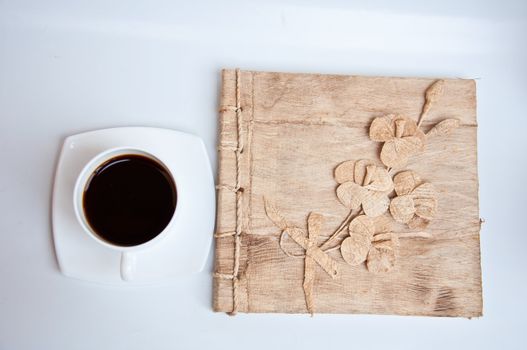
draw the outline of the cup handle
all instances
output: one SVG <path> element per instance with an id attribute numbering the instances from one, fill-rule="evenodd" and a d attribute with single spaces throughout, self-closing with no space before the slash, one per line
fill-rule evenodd
<path id="1" fill-rule="evenodd" d="M 130 281 L 133 279 L 136 269 L 136 256 L 134 253 L 128 252 L 122 252 L 121 255 L 120 271 L 121 279 L 124 281 Z"/>

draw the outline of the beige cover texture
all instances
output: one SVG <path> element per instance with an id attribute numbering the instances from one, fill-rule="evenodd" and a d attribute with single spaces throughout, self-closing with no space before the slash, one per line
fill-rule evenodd
<path id="1" fill-rule="evenodd" d="M 262 313 L 309 313 L 303 288 L 305 267 L 309 260 L 287 256 L 279 245 L 281 231 L 266 214 L 264 198 L 272 200 L 287 220 L 306 232 L 309 213 L 321 213 L 325 219 L 314 236 L 320 246 L 334 231 L 349 213 L 336 196 L 335 167 L 347 160 L 371 159 L 378 162 L 382 144 L 370 140 L 368 132 L 372 119 L 389 114 L 402 115 L 417 122 L 423 109 L 426 90 L 435 79 L 297 74 L 223 70 L 220 111 L 218 191 L 213 305 L 214 311 Z M 350 267 L 337 249 L 326 253 L 338 263 L 339 277 L 334 279 L 317 264 L 314 269 L 312 297 L 314 313 L 350 313 L 474 317 L 482 315 L 482 297 L 479 236 L 480 224 L 478 199 L 476 97 L 474 80 L 444 79 L 443 95 L 436 100 L 420 127 L 425 133 L 444 118 L 459 119 L 459 127 L 447 137 L 428 139 L 425 151 L 410 158 L 405 168 L 419 174 L 422 179 L 434 184 L 437 194 L 437 213 L 421 237 L 400 239 L 396 266 L 389 272 L 381 274 L 370 273 L 364 264 Z M 402 224 L 396 223 L 395 231 L 412 231 Z M 297 245 L 291 248 L 301 254 L 305 251 Z"/>

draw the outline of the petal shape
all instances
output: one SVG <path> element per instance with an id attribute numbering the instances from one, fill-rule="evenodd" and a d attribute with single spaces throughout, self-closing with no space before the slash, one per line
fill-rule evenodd
<path id="1" fill-rule="evenodd" d="M 355 161 L 345 161 L 337 166 L 335 169 L 334 174 L 335 179 L 337 183 L 341 184 L 345 182 L 352 181 L 354 181 L 354 173 Z"/>
<path id="2" fill-rule="evenodd" d="M 392 116 L 385 116 L 379 117 L 374 119 L 370 125 L 369 134 L 371 140 L 379 142 L 384 142 L 393 139 L 395 135 L 395 132 L 392 120 Z"/>
<path id="3" fill-rule="evenodd" d="M 416 122 L 412 119 L 402 116 L 398 116 L 393 119 L 393 124 L 394 126 L 401 121 L 404 121 L 404 130 L 402 134 L 402 137 L 412 136 L 416 136 L 415 135 L 419 129 Z"/>
<path id="4" fill-rule="evenodd" d="M 365 261 L 371 246 L 371 241 L 368 237 L 364 235 L 359 234 L 357 235 L 353 235 L 345 239 L 342 243 L 340 248 L 343 259 L 350 265 L 358 265 Z"/>
<path id="5" fill-rule="evenodd" d="M 279 241 L 279 245 L 284 254 L 290 257 L 305 257 L 305 249 L 294 240 L 290 235 L 290 230 L 285 230 L 281 233 Z"/>
<path id="6" fill-rule="evenodd" d="M 418 174 L 412 171 L 403 171 L 394 176 L 394 179 L 393 179 L 395 191 L 398 196 L 410 194 L 412 190 L 413 190 L 422 183 L 420 178 Z"/>
<path id="7" fill-rule="evenodd" d="M 407 224 L 409 228 L 414 229 L 425 229 L 428 225 L 430 221 L 426 219 L 420 217 L 416 215 L 415 215 Z"/>
<path id="8" fill-rule="evenodd" d="M 420 185 L 411 192 L 411 196 L 415 199 L 420 198 L 436 198 L 437 196 L 437 191 L 436 191 L 434 186 L 430 183 L 425 183 Z"/>
<path id="9" fill-rule="evenodd" d="M 374 220 L 365 215 L 360 215 L 353 219 L 349 224 L 348 229 L 350 236 L 361 235 L 366 236 L 370 241 L 375 232 Z"/>
<path id="10" fill-rule="evenodd" d="M 396 258 L 394 245 L 392 241 L 384 241 L 379 243 L 374 243 L 369 251 L 367 258 L 367 267 L 370 272 L 375 273 L 384 273 L 390 271 L 395 265 Z"/>
<path id="11" fill-rule="evenodd" d="M 364 187 L 370 190 L 382 192 L 391 192 L 394 185 L 391 177 L 386 169 L 381 167 L 376 167 L 371 183 Z"/>
<path id="12" fill-rule="evenodd" d="M 401 136 L 404 138 L 405 137 L 413 136 L 417 137 L 421 140 L 421 144 L 418 150 L 423 150 L 426 142 L 426 136 L 417 125 L 416 121 L 412 119 L 405 117 L 401 116 L 397 116 L 393 121 L 394 125 L 404 120 L 404 130 Z"/>
<path id="13" fill-rule="evenodd" d="M 412 197 L 408 195 L 404 195 L 393 198 L 390 204 L 390 212 L 393 218 L 397 221 L 403 223 L 408 223 L 414 216 L 416 209 L 414 205 L 414 201 Z"/>
<path id="14" fill-rule="evenodd" d="M 365 190 L 366 192 L 362 199 L 362 207 L 366 215 L 370 217 L 376 217 L 381 215 L 385 213 L 388 209 L 390 201 L 388 197 L 385 193 L 381 192 L 377 192 L 369 190 Z"/>
<path id="15" fill-rule="evenodd" d="M 392 216 L 388 213 L 384 214 L 384 215 L 376 217 L 373 219 L 374 223 L 374 230 L 375 234 L 385 233 L 390 232 L 392 232 L 393 220 Z"/>
<path id="16" fill-rule="evenodd" d="M 436 214 L 437 204 L 437 200 L 434 198 L 414 198 L 413 200 L 415 208 L 415 214 L 424 219 L 430 220 L 434 218 Z"/>
<path id="17" fill-rule="evenodd" d="M 418 137 L 414 136 L 408 136 L 410 137 L 396 138 L 387 142 L 383 145 L 380 156 L 381 160 L 385 165 L 389 167 L 396 168 L 404 167 L 407 163 L 409 156 L 410 156 L 418 152 L 422 147 L 423 143 Z"/>
<path id="18" fill-rule="evenodd" d="M 342 204 L 348 208 L 353 209 L 358 209 L 360 206 L 367 190 L 358 185 L 353 182 L 345 182 L 337 187 L 336 193 L 339 200 Z"/>
<path id="19" fill-rule="evenodd" d="M 356 161 L 354 169 L 354 182 L 359 185 L 363 186 L 365 178 L 366 178 L 367 172 L 368 167 L 375 166 L 375 163 L 372 161 L 363 159 L 361 160 Z"/>

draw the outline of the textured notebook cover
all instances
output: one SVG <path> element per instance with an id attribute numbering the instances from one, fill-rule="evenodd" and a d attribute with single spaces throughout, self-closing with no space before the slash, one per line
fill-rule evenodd
<path id="1" fill-rule="evenodd" d="M 437 199 L 435 217 L 424 230 L 412 230 L 400 222 L 393 226 L 392 231 L 417 233 L 414 238 L 398 239 L 395 266 L 389 272 L 377 274 L 369 271 L 365 263 L 352 266 L 345 262 L 339 248 L 326 252 L 339 270 L 339 276 L 334 278 L 311 259 L 311 277 L 304 274 L 310 259 L 303 258 L 306 249 L 289 238 L 287 255 L 280 245 L 282 230 L 266 213 L 265 199 L 270 200 L 288 222 L 306 232 L 305 244 L 311 232 L 307 225 L 309 213 L 320 213 L 325 220 L 317 230 L 316 245 L 321 245 L 341 224 L 350 211 L 337 198 L 336 167 L 348 160 L 370 159 L 381 165 L 379 157 L 383 144 L 369 138 L 370 125 L 375 118 L 393 114 L 417 121 L 425 104 L 425 92 L 436 79 L 296 74 L 223 70 L 220 109 L 218 199 L 213 306 L 215 311 L 231 312 L 326 313 L 352 313 L 473 317 L 482 315 L 482 298 L 479 237 L 480 225 L 478 202 L 476 96 L 474 80 L 445 79 L 441 96 L 437 97 L 421 126 L 425 133 L 444 118 L 457 118 L 460 127 L 444 137 L 426 139 L 426 150 L 411 157 L 404 169 L 410 169 L 435 186 Z M 307 280 L 312 286 L 308 297 L 304 284 Z M 388 168 L 392 176 L 400 170 Z M 346 231 L 339 240 L 346 238 Z"/>

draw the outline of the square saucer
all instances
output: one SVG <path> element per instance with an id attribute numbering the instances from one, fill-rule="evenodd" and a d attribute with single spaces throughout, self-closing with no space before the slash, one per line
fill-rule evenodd
<path id="1" fill-rule="evenodd" d="M 213 174 L 204 144 L 199 137 L 174 130 L 145 127 L 121 127 L 87 132 L 67 137 L 64 142 L 57 167 L 53 190 L 52 213 L 52 222 L 55 250 L 60 270 L 64 275 L 83 280 L 109 284 L 149 284 L 166 281 L 178 277 L 201 271 L 205 265 L 212 241 L 215 221 L 215 192 Z M 120 274 L 121 253 L 105 247 L 88 236 L 77 220 L 73 205 L 73 193 L 76 180 L 85 164 L 98 154 L 108 149 L 118 147 L 139 148 L 154 155 L 162 161 L 177 179 L 176 185 L 178 193 L 177 209 L 179 213 L 165 239 L 158 244 L 137 252 L 137 264 L 133 281 L 122 282 Z"/>

